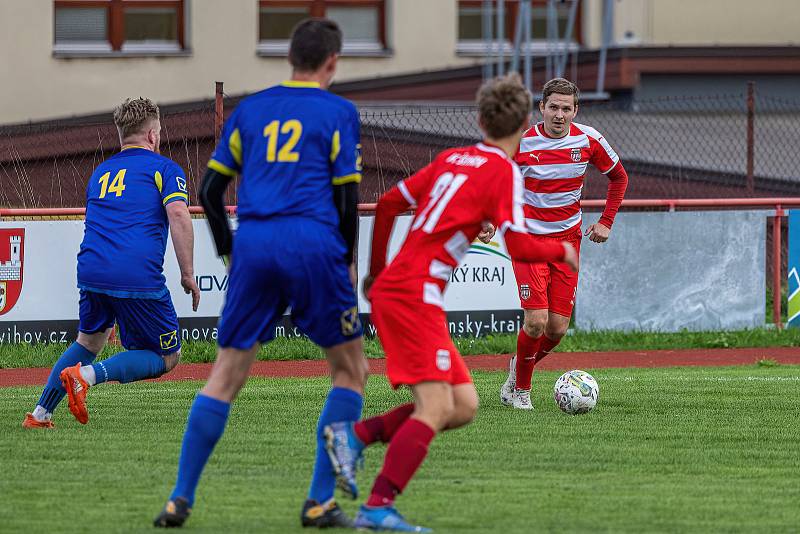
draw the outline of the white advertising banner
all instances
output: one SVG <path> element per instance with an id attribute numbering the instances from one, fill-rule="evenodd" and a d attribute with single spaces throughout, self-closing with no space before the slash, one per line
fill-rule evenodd
<path id="1" fill-rule="evenodd" d="M 76 259 L 83 236 L 83 220 L 59 220 L 55 221 L 0 221 L 0 265 L 18 263 L 18 269 L 0 269 L 0 282 L 5 297 L 0 302 L 0 343 L 17 342 L 60 342 L 71 341 L 77 329 L 79 292 L 76 279 Z M 201 300 L 197 313 L 191 310 L 191 296 L 185 294 L 180 284 L 180 273 L 170 240 L 165 256 L 164 273 L 185 337 L 191 339 L 210 339 L 216 337 L 215 327 L 227 287 L 226 269 L 215 253 L 211 236 L 204 219 L 193 220 L 195 235 L 194 265 L 197 284 L 201 290 Z M 19 250 L 11 250 L 19 242 Z M 136 269 L 135 264 L 125 268 Z"/>
<path id="2" fill-rule="evenodd" d="M 517 331 L 521 314 L 512 264 L 502 239 L 498 233 L 489 245 L 477 241 L 473 243 L 464 260 L 454 271 L 445 293 L 445 309 L 448 313 L 449 328 L 452 334 L 460 336 L 479 336 L 494 333 L 508 333 Z M 369 257 L 374 217 L 361 217 L 359 226 L 358 271 L 362 277 L 369 271 Z M 390 260 L 397 254 L 411 225 L 413 217 L 409 215 L 397 217 L 388 248 L 388 256 Z M 370 312 L 369 303 L 359 291 L 359 308 L 363 315 Z M 369 326 L 368 333 L 374 333 Z"/>

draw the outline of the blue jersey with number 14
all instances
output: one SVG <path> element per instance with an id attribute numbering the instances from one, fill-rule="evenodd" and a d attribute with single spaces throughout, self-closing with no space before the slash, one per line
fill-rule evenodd
<path id="1" fill-rule="evenodd" d="M 228 176 L 241 175 L 238 197 L 238 216 L 241 224 L 251 220 L 265 220 L 276 216 L 307 217 L 338 228 L 339 217 L 334 205 L 332 185 L 361 181 L 361 163 L 359 137 L 360 123 L 357 108 L 348 101 L 319 88 L 317 83 L 288 81 L 280 85 L 269 88 L 244 99 L 226 122 L 220 141 L 208 167 Z"/>
<path id="2" fill-rule="evenodd" d="M 78 287 L 119 297 L 142 298 L 159 298 L 168 293 L 162 271 L 168 233 L 168 220 L 164 206 L 176 200 L 188 203 L 187 186 L 184 173 L 176 163 L 165 157 L 143 148 L 133 147 L 125 149 L 104 161 L 95 170 L 88 182 L 84 238 L 80 248 L 77 273 Z"/>

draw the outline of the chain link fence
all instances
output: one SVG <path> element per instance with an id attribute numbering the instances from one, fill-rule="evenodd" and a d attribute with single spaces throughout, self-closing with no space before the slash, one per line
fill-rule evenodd
<path id="1" fill-rule="evenodd" d="M 796 170 L 793 155 L 800 143 L 800 100 L 785 100 L 757 94 L 749 107 L 747 93 L 707 97 L 665 99 L 645 102 L 586 102 L 581 105 L 576 122 L 587 124 L 602 132 L 618 153 L 630 176 L 627 198 L 712 198 L 800 196 L 800 173 Z M 86 183 L 95 166 L 118 150 L 118 138 L 110 114 L 0 128 L 0 207 L 19 208 L 83 207 Z M 364 170 L 361 192 L 362 202 L 373 202 L 391 186 L 432 160 L 444 148 L 474 143 L 481 138 L 474 105 L 401 103 L 360 105 Z M 213 100 L 189 105 L 162 107 L 162 153 L 179 163 L 187 173 L 191 201 L 197 204 L 197 188 L 215 143 L 215 108 Z M 601 173 L 589 170 L 583 196 L 587 199 L 605 199 L 607 180 Z M 240 98 L 225 99 L 225 116 L 229 115 Z M 235 186 L 229 189 L 228 203 L 235 203 Z"/>

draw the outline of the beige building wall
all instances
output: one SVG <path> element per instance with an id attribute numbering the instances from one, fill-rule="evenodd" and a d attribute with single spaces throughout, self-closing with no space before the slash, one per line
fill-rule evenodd
<path id="1" fill-rule="evenodd" d="M 287 78 L 290 68 L 284 57 L 261 57 L 256 54 L 258 13 L 257 0 L 190 0 L 186 41 L 192 52 L 184 57 L 53 58 L 53 3 L 49 0 L 0 0 L 0 124 L 4 124 L 106 111 L 128 96 L 150 95 L 161 104 L 181 102 L 213 97 L 214 81 L 224 81 L 226 94 L 239 94 L 258 90 Z M 387 38 L 393 54 L 388 57 L 343 57 L 340 64 L 339 81 L 475 64 L 479 59 L 459 57 L 455 53 L 457 29 L 456 2 L 447 0 L 389 0 L 387 4 Z"/>
<path id="2" fill-rule="evenodd" d="M 188 0 L 187 43 L 191 53 L 181 57 L 133 57 L 53 58 L 53 2 L 49 0 L 0 0 L 0 124 L 70 116 L 109 110 L 126 96 L 147 95 L 164 104 L 211 98 L 215 80 L 224 81 L 228 95 L 254 91 L 284 79 L 289 72 L 285 58 L 257 56 L 258 0 Z M 793 45 L 800 36 L 800 0 L 615 0 L 614 42 L 620 45 L 644 46 L 741 45 Z M 476 64 L 480 58 L 457 55 L 457 0 L 387 0 L 387 40 L 392 52 L 388 57 L 343 57 L 337 81 L 410 73 Z M 598 47 L 601 40 L 602 0 L 583 0 L 583 46 Z"/>
<path id="3" fill-rule="evenodd" d="M 743 46 L 796 45 L 800 40 L 800 0 L 615 0 L 614 38 L 616 43 L 651 46 Z M 599 5 L 603 0 L 587 0 Z"/>

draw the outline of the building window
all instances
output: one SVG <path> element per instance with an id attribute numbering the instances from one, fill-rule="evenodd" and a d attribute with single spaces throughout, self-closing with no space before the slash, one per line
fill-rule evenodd
<path id="1" fill-rule="evenodd" d="M 386 55 L 387 49 L 385 19 L 386 15 L 385 0 L 259 0 L 259 35 L 258 52 L 263 55 L 285 55 L 288 51 L 290 33 L 295 24 L 301 20 L 310 17 L 325 17 L 336 21 L 342 30 L 344 38 L 342 54 L 347 55 Z"/>
<path id="2" fill-rule="evenodd" d="M 114 53 L 150 53 L 157 54 L 181 52 L 185 49 L 185 0 L 54 0 L 54 50 L 55 54 L 72 55 Z"/>
<path id="3" fill-rule="evenodd" d="M 458 42 L 457 51 L 464 55 L 482 55 L 486 53 L 483 37 L 482 0 L 458 0 Z M 547 0 L 533 0 L 531 12 L 531 31 L 532 41 L 531 46 L 538 50 L 547 50 Z M 512 54 L 519 9 L 519 0 L 505 0 L 504 27 L 504 49 L 507 54 Z M 557 2 L 556 7 L 558 18 L 558 33 L 562 42 L 565 36 L 571 4 L 567 2 Z M 579 4 L 571 40 L 567 45 L 574 49 L 580 41 L 580 33 L 581 7 Z M 497 2 L 492 1 L 492 34 L 496 41 L 497 15 Z M 495 50 L 489 54 L 496 54 Z"/>

